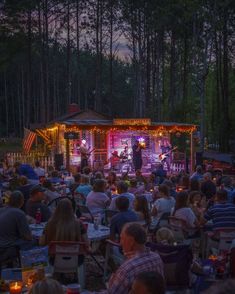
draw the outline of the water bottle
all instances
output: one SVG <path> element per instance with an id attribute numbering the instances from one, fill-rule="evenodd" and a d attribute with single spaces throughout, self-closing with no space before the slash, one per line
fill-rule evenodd
<path id="1" fill-rule="evenodd" d="M 40 224 L 42 219 L 41 209 L 39 208 L 38 208 L 35 216 L 36 224 Z"/>

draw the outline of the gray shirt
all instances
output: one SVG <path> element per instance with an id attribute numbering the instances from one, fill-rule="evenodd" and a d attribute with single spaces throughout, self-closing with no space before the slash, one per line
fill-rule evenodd
<path id="1" fill-rule="evenodd" d="M 15 245 L 19 239 L 24 239 L 24 236 L 28 235 L 29 237 L 30 233 L 30 229 L 25 214 L 21 209 L 13 207 L 4 207 L 0 209 L 0 248 L 4 248 Z"/>

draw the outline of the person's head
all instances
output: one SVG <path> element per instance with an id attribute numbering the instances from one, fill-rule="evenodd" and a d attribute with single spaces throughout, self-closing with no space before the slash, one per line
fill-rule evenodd
<path id="1" fill-rule="evenodd" d="M 51 173 L 51 177 L 54 178 L 58 178 L 59 176 L 59 172 L 57 170 L 53 170 Z"/>
<path id="2" fill-rule="evenodd" d="M 15 190 L 17 191 L 15 191 L 10 194 L 9 201 L 9 206 L 17 208 L 21 208 L 23 206 L 24 202 L 24 194 L 23 196 L 22 192 Z"/>
<path id="3" fill-rule="evenodd" d="M 150 222 L 150 218 L 148 206 L 148 202 L 145 196 L 143 195 L 139 196 L 137 196 L 134 201 L 134 210 L 138 212 L 142 212 L 144 216 L 145 221 L 148 223 Z"/>
<path id="4" fill-rule="evenodd" d="M 198 174 L 202 174 L 202 167 L 203 166 L 199 165 L 196 167 L 196 171 Z"/>
<path id="5" fill-rule="evenodd" d="M 38 202 L 39 202 L 45 199 L 45 194 L 44 196 L 45 189 L 46 188 L 44 188 L 40 185 L 36 185 L 31 189 L 30 193 L 30 197 L 33 201 Z"/>
<path id="6" fill-rule="evenodd" d="M 215 198 L 217 202 L 226 202 L 227 200 L 227 191 L 223 189 L 219 190 L 216 192 Z"/>
<path id="7" fill-rule="evenodd" d="M 159 229 L 156 233 L 156 239 L 158 243 L 161 243 L 167 245 L 173 245 L 173 244 L 175 241 L 174 235 L 172 231 L 169 228 L 163 227 Z"/>
<path id="8" fill-rule="evenodd" d="M 169 197 L 169 187 L 167 185 L 163 184 L 161 184 L 158 189 L 159 193 L 160 198 L 161 197 L 165 197 L 165 198 Z"/>
<path id="9" fill-rule="evenodd" d="M 125 255 L 128 255 L 128 253 L 135 252 L 139 250 L 144 248 L 147 239 L 147 235 L 145 229 L 140 224 L 134 223 L 126 223 L 122 229 L 120 237 L 121 237 L 120 241 L 123 251 Z"/>
<path id="10" fill-rule="evenodd" d="M 133 179 L 130 179 L 130 187 L 132 188 L 136 188 L 137 186 L 137 180 L 135 178 L 131 178 Z"/>
<path id="11" fill-rule="evenodd" d="M 200 191 L 193 191 L 189 193 L 189 204 L 194 205 L 194 204 L 198 204 L 200 203 L 202 199 L 202 195 Z"/>
<path id="12" fill-rule="evenodd" d="M 134 280 L 131 290 L 130 294 L 165 294 L 165 284 L 164 279 L 160 273 L 156 272 L 141 272 Z"/>
<path id="13" fill-rule="evenodd" d="M 119 181 L 117 184 L 117 188 L 118 194 L 126 193 L 128 190 L 128 184 L 124 181 Z"/>
<path id="14" fill-rule="evenodd" d="M 114 171 L 110 171 L 108 175 L 108 181 L 111 183 L 115 183 L 117 179 L 117 176 L 115 172 Z"/>
<path id="15" fill-rule="evenodd" d="M 193 191 L 199 191 L 200 189 L 200 183 L 198 179 L 194 178 L 193 178 L 191 179 L 190 180 L 190 190 Z"/>
<path id="16" fill-rule="evenodd" d="M 50 180 L 45 180 L 43 183 L 43 187 L 50 190 L 53 190 L 53 186 Z"/>
<path id="17" fill-rule="evenodd" d="M 122 212 L 127 211 L 129 207 L 129 200 L 128 198 L 124 196 L 119 196 L 121 197 L 117 197 L 116 201 L 115 201 L 117 209 Z"/>
<path id="18" fill-rule="evenodd" d="M 63 199 L 59 201 L 54 213 L 54 217 L 58 219 L 62 219 L 66 221 L 67 220 L 72 218 L 73 220 L 74 218 L 74 213 L 72 205 L 72 202 L 68 199 Z"/>
<path id="19" fill-rule="evenodd" d="M 81 178 L 81 174 L 79 173 L 77 173 L 74 175 L 74 179 L 75 183 L 80 183 Z"/>
<path id="20" fill-rule="evenodd" d="M 63 294 L 64 292 L 63 288 L 59 282 L 53 279 L 45 279 L 35 282 L 29 292 L 29 294 L 50 294 L 52 293 Z"/>
<path id="21" fill-rule="evenodd" d="M 206 172 L 203 176 L 204 181 L 211 181 L 212 177 L 211 173 L 210 172 Z"/>
<path id="22" fill-rule="evenodd" d="M 91 171 L 90 167 L 89 166 L 85 166 L 82 171 L 84 173 L 82 174 L 89 175 L 90 175 Z"/>
<path id="23" fill-rule="evenodd" d="M 95 174 L 95 179 L 103 179 L 103 173 L 99 171 L 98 170 Z"/>
<path id="24" fill-rule="evenodd" d="M 180 181 L 180 184 L 184 189 L 188 189 L 189 188 L 190 180 L 189 176 L 187 175 L 183 175 Z"/>
<path id="25" fill-rule="evenodd" d="M 88 176 L 83 174 L 81 177 L 81 182 L 80 180 L 81 184 L 86 185 L 88 185 L 90 180 Z"/>
<path id="26" fill-rule="evenodd" d="M 36 168 L 40 167 L 40 162 L 39 161 L 35 161 L 35 167 L 38 167 Z"/>
<path id="27" fill-rule="evenodd" d="M 96 192 L 103 192 L 104 194 L 106 186 L 106 181 L 103 179 L 96 179 L 94 182 L 93 187 L 93 191 Z"/>
<path id="28" fill-rule="evenodd" d="M 26 176 L 20 176 L 18 181 L 20 186 L 24 186 L 28 184 L 28 180 Z"/>
<path id="29" fill-rule="evenodd" d="M 184 191 L 181 192 L 180 192 L 176 195 L 176 199 L 175 208 L 174 212 L 179 209 L 182 208 L 187 207 L 188 205 L 188 193 Z"/>

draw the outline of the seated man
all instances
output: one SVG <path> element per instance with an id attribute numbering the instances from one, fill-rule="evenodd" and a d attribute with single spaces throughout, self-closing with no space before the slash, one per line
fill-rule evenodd
<path id="1" fill-rule="evenodd" d="M 133 282 L 130 294 L 164 294 L 165 292 L 165 283 L 163 277 L 159 273 L 155 272 L 143 272 L 138 275 Z"/>
<path id="2" fill-rule="evenodd" d="M 110 205 L 109 209 L 113 210 L 117 210 L 116 203 L 117 198 L 123 196 L 129 199 L 129 209 L 133 209 L 133 208 L 135 197 L 133 194 L 128 192 L 128 184 L 124 181 L 119 181 L 117 184 L 117 190 L 119 195 L 118 196 L 113 198 Z"/>
<path id="3" fill-rule="evenodd" d="M 218 190 L 216 194 L 216 203 L 208 209 L 204 216 L 204 220 L 202 222 L 203 224 L 210 220 L 212 220 L 213 226 L 213 231 L 216 231 L 226 229 L 234 229 L 235 231 L 235 205 L 227 202 L 227 191 L 225 190 Z"/>
<path id="4" fill-rule="evenodd" d="M 146 232 L 142 226 L 138 224 L 134 223 L 127 223 L 123 228 L 121 234 L 121 244 L 124 254 L 127 259 L 117 270 L 111 277 L 108 283 L 107 290 L 101 293 L 114 294 L 127 294 L 131 289 L 133 283 L 136 278 L 140 273 L 145 272 L 154 272 L 159 273 L 163 278 L 163 263 L 159 255 L 155 252 L 151 252 L 145 245 L 147 237 Z"/>
<path id="5" fill-rule="evenodd" d="M 30 216 L 34 218 L 36 217 L 36 213 L 37 213 L 39 209 L 41 213 L 41 221 L 44 222 L 48 221 L 51 215 L 51 211 L 50 210 L 42 201 L 45 200 L 45 196 L 44 194 L 45 188 L 44 188 L 39 185 L 37 185 L 33 187 L 31 191 L 30 198 L 27 202 L 26 205 L 26 213 Z"/>
<path id="6" fill-rule="evenodd" d="M 32 239 L 31 233 L 29 227 L 25 213 L 20 209 L 23 205 L 24 201 L 24 195 L 19 191 L 14 191 L 10 196 L 8 206 L 0 208 L 0 251 L 12 247 L 19 247 L 22 249 L 29 249 L 32 245 L 31 241 Z"/>
<path id="7" fill-rule="evenodd" d="M 138 221 L 138 218 L 135 212 L 128 210 L 129 204 L 129 200 L 127 197 L 121 196 L 116 199 L 116 206 L 119 211 L 119 213 L 118 213 L 111 218 L 110 225 L 110 238 L 115 241 L 117 239 L 116 236 L 120 236 L 122 228 L 123 228 L 124 224 L 131 222 Z"/>

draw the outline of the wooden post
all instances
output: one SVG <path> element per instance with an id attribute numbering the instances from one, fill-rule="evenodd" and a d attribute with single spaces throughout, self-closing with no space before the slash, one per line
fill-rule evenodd
<path id="1" fill-rule="evenodd" d="M 194 170 L 194 164 L 195 166 L 194 159 L 194 151 L 193 136 L 193 132 L 191 132 L 190 135 L 190 173 L 192 174 Z"/>
<path id="2" fill-rule="evenodd" d="M 70 152 L 69 139 L 66 139 L 66 169 L 69 173 L 70 171 Z"/>

